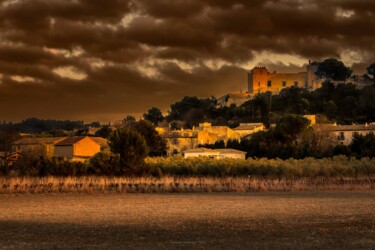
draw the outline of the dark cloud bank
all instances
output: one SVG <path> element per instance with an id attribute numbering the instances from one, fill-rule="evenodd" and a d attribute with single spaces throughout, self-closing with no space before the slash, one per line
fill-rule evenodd
<path id="1" fill-rule="evenodd" d="M 265 55 L 286 54 L 308 60 L 329 57 L 353 59 L 355 69 L 361 71 L 375 60 L 375 0 L 275 0 L 271 1 L 191 0 L 161 1 L 147 0 L 71 0 L 13 0 L 0 2 L 0 120 L 17 120 L 32 116 L 47 118 L 66 118 L 92 120 L 110 120 L 122 118 L 125 113 L 141 113 L 154 105 L 166 110 L 169 104 L 185 95 L 210 96 L 246 89 L 246 65 L 250 65 L 258 53 Z M 263 62 L 276 70 L 287 70 L 282 63 L 269 60 Z M 293 65 L 292 61 L 291 69 L 298 70 L 300 66 Z"/>

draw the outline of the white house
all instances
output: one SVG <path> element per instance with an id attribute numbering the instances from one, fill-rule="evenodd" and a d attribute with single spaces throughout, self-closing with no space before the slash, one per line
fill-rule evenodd
<path id="1" fill-rule="evenodd" d="M 193 148 L 195 149 L 191 149 L 184 152 L 184 158 L 197 157 L 207 157 L 213 159 L 222 159 L 226 158 L 241 159 L 246 159 L 246 152 L 233 149 L 217 149 L 197 148 Z"/>
<path id="2" fill-rule="evenodd" d="M 339 144 L 345 145 L 349 145 L 352 141 L 355 135 L 363 135 L 363 136 L 371 133 L 375 133 L 375 123 L 365 123 L 367 124 L 346 125 L 337 125 L 335 124 L 326 126 L 326 130 L 328 130 L 337 140 Z"/>

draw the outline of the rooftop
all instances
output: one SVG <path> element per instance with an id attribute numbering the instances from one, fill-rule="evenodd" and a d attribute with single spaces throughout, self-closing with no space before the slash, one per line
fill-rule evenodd
<path id="1" fill-rule="evenodd" d="M 67 137 L 44 137 L 42 138 L 24 138 L 13 142 L 13 145 L 27 145 L 44 144 L 55 144 L 65 139 Z"/>
<path id="2" fill-rule="evenodd" d="M 185 153 L 202 153 L 219 154 L 246 154 L 246 152 L 238 150 L 232 149 L 217 149 L 199 148 L 193 148 L 195 149 L 186 150 Z"/>
<path id="3" fill-rule="evenodd" d="M 261 123 L 239 123 L 241 124 L 237 127 L 232 130 L 253 130 L 257 128 L 265 126 Z"/>
<path id="4" fill-rule="evenodd" d="M 345 125 L 328 125 L 326 126 L 327 130 L 332 131 L 375 131 L 375 123 L 371 123 L 369 124 L 363 124 Z"/>
<path id="5" fill-rule="evenodd" d="M 107 147 L 109 146 L 108 141 L 108 140 L 101 137 L 88 137 L 91 139 L 101 146 L 102 147 Z"/>
<path id="6" fill-rule="evenodd" d="M 57 143 L 56 146 L 69 146 L 74 144 L 86 137 L 88 136 L 71 136 L 73 137 L 68 137 L 65 139 Z"/>

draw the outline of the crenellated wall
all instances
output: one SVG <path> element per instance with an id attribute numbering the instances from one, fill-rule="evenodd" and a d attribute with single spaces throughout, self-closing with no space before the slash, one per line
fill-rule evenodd
<path id="1" fill-rule="evenodd" d="M 306 68 L 306 72 L 290 73 L 275 73 L 277 72 L 270 73 L 266 67 L 256 67 L 248 73 L 248 93 L 263 93 L 269 91 L 273 93 L 279 93 L 283 89 L 289 87 L 295 86 L 296 87 L 305 88 L 309 90 L 313 90 L 321 86 L 322 80 L 318 78 L 315 74 L 318 66 L 314 63 L 309 63 Z"/>

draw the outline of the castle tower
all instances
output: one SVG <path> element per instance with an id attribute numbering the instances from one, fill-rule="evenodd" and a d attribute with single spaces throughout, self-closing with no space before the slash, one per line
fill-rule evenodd
<path id="1" fill-rule="evenodd" d="M 269 73 L 266 67 L 256 67 L 248 73 L 248 92 L 251 93 L 258 93 L 265 92 L 267 91 L 267 87 L 268 75 Z"/>

